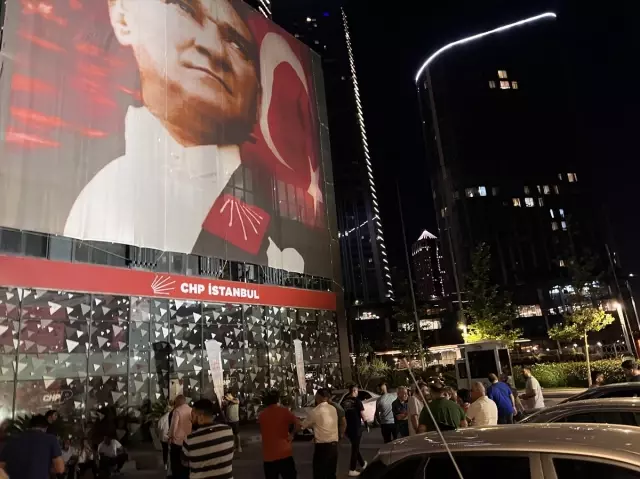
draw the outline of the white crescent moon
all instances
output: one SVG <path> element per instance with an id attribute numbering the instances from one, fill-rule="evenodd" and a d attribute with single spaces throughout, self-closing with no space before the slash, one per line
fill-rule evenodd
<path id="1" fill-rule="evenodd" d="M 263 92 L 262 98 L 260 125 L 261 132 L 267 145 L 279 162 L 288 168 L 292 169 L 282 157 L 274 143 L 270 131 L 268 121 L 268 113 L 273 95 L 274 74 L 276 67 L 283 63 L 288 63 L 293 68 L 308 94 L 309 90 L 304 70 L 300 61 L 291 48 L 289 44 L 281 35 L 271 32 L 264 36 L 260 50 L 261 83 Z"/>

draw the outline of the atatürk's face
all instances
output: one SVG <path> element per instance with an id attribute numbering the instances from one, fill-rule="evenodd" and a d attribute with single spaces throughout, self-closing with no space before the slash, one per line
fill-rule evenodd
<path id="1" fill-rule="evenodd" d="M 250 31 L 229 0 L 110 0 L 112 25 L 121 44 L 131 46 L 139 67 L 144 104 L 158 117 L 178 129 L 192 131 L 195 144 L 241 142 L 250 132 L 256 120 L 258 99 L 260 91 L 257 62 L 257 49 Z"/>

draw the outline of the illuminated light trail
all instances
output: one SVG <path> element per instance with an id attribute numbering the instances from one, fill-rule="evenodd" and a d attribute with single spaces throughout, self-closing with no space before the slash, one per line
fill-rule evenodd
<path id="1" fill-rule="evenodd" d="M 425 61 L 416 74 L 415 80 L 416 84 L 422 74 L 429 65 L 434 60 L 442 53 L 456 46 L 464 44 L 497 33 L 530 23 L 548 18 L 556 18 L 556 13 L 549 12 L 531 17 L 484 32 L 477 34 L 455 41 L 444 46 L 439 49 L 434 53 Z"/>
<path id="2" fill-rule="evenodd" d="M 389 287 L 387 288 L 386 297 L 393 299 L 394 297 L 388 265 L 388 261 L 383 251 L 385 248 L 383 231 L 380 217 L 380 213 L 377 204 L 377 198 L 373 173 L 370 158 L 367 135 L 365 127 L 358 82 L 356 72 L 354 56 L 351 41 L 347 18 L 345 11 L 341 9 L 346 42 L 350 67 L 355 100 L 357 109 L 357 117 L 359 125 L 361 139 L 366 163 L 370 194 L 374 203 L 372 206 L 375 214 L 373 218 L 375 225 L 376 239 L 382 251 L 383 255 L 381 256 L 384 269 L 384 274 L 386 283 Z"/>

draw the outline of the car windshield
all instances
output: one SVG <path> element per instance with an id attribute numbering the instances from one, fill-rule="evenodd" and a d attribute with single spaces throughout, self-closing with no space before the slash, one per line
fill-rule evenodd
<path id="1" fill-rule="evenodd" d="M 344 394 L 340 393 L 342 394 L 334 394 L 331 399 L 333 401 L 331 402 L 335 402 L 339 403 L 342 399 L 344 395 Z"/>

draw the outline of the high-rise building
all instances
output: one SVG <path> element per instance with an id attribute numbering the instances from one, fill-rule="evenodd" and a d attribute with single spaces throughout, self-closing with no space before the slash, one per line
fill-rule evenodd
<path id="1" fill-rule="evenodd" d="M 374 173 L 356 67 L 357 59 L 357 40 L 351 36 L 346 9 L 333 6 L 329 8 L 326 1 L 295 2 L 286 0 L 273 0 L 273 20 L 321 55 L 324 75 L 339 230 L 343 278 L 346 305 L 377 303 L 384 302 L 394 298 L 394 294 L 385 242 Z"/>
<path id="2" fill-rule="evenodd" d="M 443 251 L 446 286 L 453 291 L 465 291 L 464 279 L 470 268 L 471 254 L 479 243 L 489 244 L 492 261 L 492 280 L 509 290 L 523 311 L 525 335 L 546 335 L 545 321 L 532 321 L 532 316 L 558 317 L 562 306 L 554 302 L 553 289 L 567 282 L 569 258 L 604 253 L 603 228 L 592 198 L 593 186 L 584 162 L 576 155 L 575 110 L 572 105 L 571 81 L 562 58 L 562 42 L 554 14 L 544 14 L 451 43 L 436 51 L 420 68 L 416 76 L 421 105 L 438 225 Z M 601 271 L 607 271 L 606 263 L 602 262 Z"/>
<path id="3" fill-rule="evenodd" d="M 412 246 L 412 264 L 414 272 L 415 292 L 416 299 L 421 302 L 425 302 L 431 299 L 440 298 L 444 298 L 444 284 L 441 267 L 441 256 L 438 238 L 434 235 L 425 229 L 418 239 Z"/>

